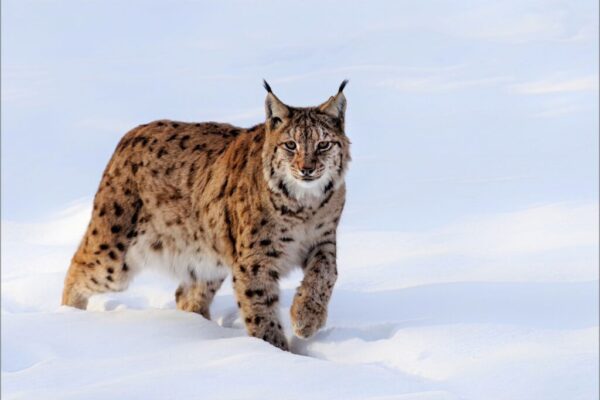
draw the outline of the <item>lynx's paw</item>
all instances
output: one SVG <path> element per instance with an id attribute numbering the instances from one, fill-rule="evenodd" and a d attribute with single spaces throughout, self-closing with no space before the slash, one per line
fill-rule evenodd
<path id="1" fill-rule="evenodd" d="M 301 293 L 297 293 L 291 308 L 291 319 L 293 331 L 296 336 L 305 339 L 310 337 L 315 334 L 317 330 L 321 328 L 325 323 L 327 316 L 327 306 L 316 301 L 312 298 Z"/>
<path id="2" fill-rule="evenodd" d="M 285 351 L 289 351 L 289 347 L 285 336 L 282 329 L 281 330 L 281 326 L 274 322 L 273 326 L 268 326 L 263 334 L 262 339 L 279 348 Z"/>
<path id="3" fill-rule="evenodd" d="M 285 351 L 289 351 L 288 343 L 282 327 L 277 318 L 267 318 L 257 315 L 245 317 L 245 321 L 246 329 L 251 336 L 261 339 Z"/>

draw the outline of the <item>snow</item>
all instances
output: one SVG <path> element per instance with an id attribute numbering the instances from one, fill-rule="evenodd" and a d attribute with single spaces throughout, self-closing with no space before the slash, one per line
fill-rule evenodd
<path id="1" fill-rule="evenodd" d="M 284 280 L 281 313 L 293 353 L 283 352 L 245 334 L 233 299 L 230 281 L 225 283 L 212 306 L 213 322 L 175 309 L 174 292 L 178 283 L 165 276 L 149 273 L 140 275 L 127 292 L 93 297 L 87 312 L 59 306 L 64 272 L 90 215 L 90 200 L 81 200 L 45 220 L 34 223 L 2 222 L 2 397 L 8 399 L 94 399 L 117 398 L 140 399 L 186 398 L 237 399 L 274 398 L 424 400 L 470 399 L 596 399 L 598 392 L 598 204 L 547 204 L 499 214 L 469 216 L 460 221 L 418 232 L 357 229 L 352 211 L 342 219 L 339 242 L 339 280 L 332 299 L 327 326 L 307 341 L 291 336 L 288 313 L 299 272 Z"/>

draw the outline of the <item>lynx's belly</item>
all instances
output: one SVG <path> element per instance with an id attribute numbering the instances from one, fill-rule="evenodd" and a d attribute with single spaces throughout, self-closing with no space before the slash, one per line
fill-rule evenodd
<path id="1" fill-rule="evenodd" d="M 158 232 L 149 227 L 144 234 L 138 236 L 127 251 L 125 261 L 135 273 L 145 269 L 158 270 L 169 274 L 182 282 L 192 283 L 197 280 L 210 281 L 227 277 L 229 269 L 212 251 L 207 245 L 183 240 L 184 235 L 176 229 L 166 232 Z"/>

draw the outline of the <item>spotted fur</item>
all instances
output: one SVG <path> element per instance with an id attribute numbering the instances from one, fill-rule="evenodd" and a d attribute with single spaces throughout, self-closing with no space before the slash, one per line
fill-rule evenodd
<path id="1" fill-rule="evenodd" d="M 291 312 L 294 334 L 304 338 L 311 336 L 325 323 L 328 303 L 337 276 L 336 259 L 336 231 L 345 200 L 344 175 L 350 160 L 349 141 L 344 131 L 345 99 L 343 92 L 344 82 L 337 94 L 319 106 L 306 108 L 289 107 L 280 101 L 266 83 L 266 122 L 247 129 L 221 123 L 186 123 L 163 120 L 136 127 L 122 138 L 105 170 L 95 198 L 92 217 L 86 232 L 73 258 L 65 280 L 62 304 L 86 309 L 89 297 L 96 293 L 124 290 L 135 274 L 146 267 L 167 270 L 182 282 L 175 294 L 177 307 L 210 318 L 209 305 L 225 277 L 231 272 L 238 306 L 249 334 L 265 340 L 282 349 L 288 348 L 278 316 L 279 288 L 278 280 L 296 266 L 304 270 L 304 278 L 295 296 Z"/>

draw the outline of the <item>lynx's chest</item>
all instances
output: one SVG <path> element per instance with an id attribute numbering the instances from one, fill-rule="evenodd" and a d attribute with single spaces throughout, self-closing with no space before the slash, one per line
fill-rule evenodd
<path id="1" fill-rule="evenodd" d="M 308 223 L 300 224 L 296 224 L 281 228 L 278 236 L 278 240 L 281 244 L 282 260 L 284 265 L 290 270 L 295 267 L 303 268 L 305 262 L 311 250 L 317 244 L 323 239 L 323 228 L 325 224 L 318 221 L 311 221 Z M 328 233 L 335 234 L 335 227 L 332 227 Z"/>

